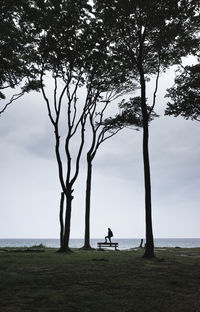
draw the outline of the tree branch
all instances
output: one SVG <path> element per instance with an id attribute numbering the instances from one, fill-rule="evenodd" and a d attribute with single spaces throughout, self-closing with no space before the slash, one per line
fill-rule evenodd
<path id="1" fill-rule="evenodd" d="M 85 114 L 81 120 L 81 142 L 77 157 L 76 161 L 76 165 L 74 177 L 72 178 L 70 183 L 71 185 L 72 186 L 76 180 L 79 172 L 80 164 L 80 159 L 82 152 L 84 144 L 85 134 L 85 124 L 87 116 L 86 118 Z"/>
<path id="2" fill-rule="evenodd" d="M 148 114 L 148 118 L 149 118 L 155 106 L 156 101 L 156 97 L 158 88 L 158 84 L 160 73 L 160 58 L 158 55 L 158 59 L 159 59 L 157 72 L 156 83 L 154 92 L 153 97 L 153 103 Z"/>
<path id="3" fill-rule="evenodd" d="M 41 87 L 42 93 L 46 103 L 48 112 L 48 115 L 51 122 L 54 126 L 55 128 L 55 120 L 53 118 L 51 110 L 49 101 L 47 97 L 44 89 L 43 80 L 44 72 L 42 67 L 42 69 L 40 77 Z"/>
<path id="4" fill-rule="evenodd" d="M 22 96 L 24 95 L 25 91 L 23 91 L 19 93 L 12 96 L 8 103 L 4 105 L 3 109 L 0 111 L 0 117 L 2 113 L 6 110 L 9 105 L 18 99 Z"/>
<path id="5" fill-rule="evenodd" d="M 58 114 L 57 103 L 57 76 L 56 75 L 52 78 L 54 78 L 54 107 L 56 115 Z"/>
<path id="6" fill-rule="evenodd" d="M 106 130 L 103 128 L 101 132 L 99 134 L 97 141 L 96 147 L 94 151 L 94 154 L 96 154 L 96 152 L 100 145 L 108 139 L 112 137 L 118 133 L 119 131 L 123 129 L 123 127 L 120 127 L 117 129 L 109 135 L 106 138 L 105 135 L 108 130 Z"/>

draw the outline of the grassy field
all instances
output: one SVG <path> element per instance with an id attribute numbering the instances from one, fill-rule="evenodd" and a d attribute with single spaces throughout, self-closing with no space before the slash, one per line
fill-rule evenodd
<path id="1" fill-rule="evenodd" d="M 6 312 L 39 311 L 44 312 L 48 311 L 61 312 L 106 312 L 110 311 L 123 312 L 200 312 L 200 249 L 183 249 L 168 248 L 164 249 L 156 249 L 156 259 L 148 260 L 142 258 L 143 250 L 121 251 L 93 251 L 89 252 L 76 250 L 70 254 L 58 254 L 55 249 L 47 249 L 43 252 L 21 252 L 11 249 L 7 252 L 0 249 L 0 312 Z"/>

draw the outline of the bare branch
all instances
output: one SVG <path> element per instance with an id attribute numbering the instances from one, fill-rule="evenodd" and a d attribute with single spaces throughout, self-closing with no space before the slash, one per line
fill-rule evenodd
<path id="1" fill-rule="evenodd" d="M 65 81 L 66 85 L 66 93 L 68 100 L 67 119 L 68 117 L 68 136 L 70 136 L 71 130 L 71 102 L 70 89 L 70 85 L 72 78 L 72 73 L 70 70 L 67 74 L 68 78 L 66 82 L 64 76 L 63 79 Z"/>
<path id="2" fill-rule="evenodd" d="M 153 103 L 148 114 L 148 118 L 149 118 L 155 106 L 156 101 L 156 97 L 158 88 L 158 84 L 160 73 L 160 57 L 158 56 L 159 61 L 158 64 L 157 74 L 156 79 L 156 83 L 154 92 L 153 97 Z"/>
<path id="3" fill-rule="evenodd" d="M 0 111 L 0 115 L 6 110 L 9 105 L 24 95 L 25 91 L 23 89 L 23 91 L 17 94 L 13 95 L 8 103 L 4 105 L 3 109 Z"/>
<path id="4" fill-rule="evenodd" d="M 115 135 L 121 130 L 123 129 L 123 127 L 119 127 L 119 128 L 115 130 L 115 131 L 111 133 L 107 136 L 105 137 L 106 132 L 108 132 L 107 130 L 103 129 L 102 130 L 99 134 L 97 141 L 96 148 L 95 146 L 94 154 L 96 154 L 96 152 L 100 145 L 107 140 Z"/>
<path id="5" fill-rule="evenodd" d="M 116 130 L 106 137 L 104 137 L 102 141 L 99 143 L 103 143 L 103 142 L 117 134 L 119 131 L 123 129 L 123 127 L 121 127 L 117 129 Z"/>
<path id="6" fill-rule="evenodd" d="M 58 123 L 60 115 L 62 101 L 64 94 L 68 86 L 66 84 L 63 88 L 63 89 L 60 95 L 59 100 L 57 111 L 56 119 L 56 123 Z"/>
<path id="7" fill-rule="evenodd" d="M 66 185 L 69 185 L 70 181 L 71 171 L 71 155 L 69 149 L 70 135 L 68 134 L 67 138 L 66 136 L 65 145 L 65 151 L 67 158 L 67 172 L 66 181 Z"/>
<path id="8" fill-rule="evenodd" d="M 103 116 L 105 111 L 107 107 L 110 102 L 108 101 L 107 100 L 100 114 L 100 118 L 97 128 L 98 129 L 102 123 L 103 119 Z"/>
<path id="9" fill-rule="evenodd" d="M 81 78 L 82 74 L 83 73 L 80 73 L 77 81 L 73 92 L 71 97 L 71 101 L 75 102 L 74 103 L 74 113 L 72 119 L 72 128 L 73 128 L 75 123 L 77 112 L 77 90 L 80 83 Z"/>
<path id="10" fill-rule="evenodd" d="M 86 117 L 94 106 L 96 109 L 96 105 L 97 99 L 100 93 L 100 92 L 98 89 L 95 95 L 92 95 L 92 89 L 90 85 L 89 88 L 87 92 L 87 96 L 85 102 L 82 113 L 78 121 L 77 122 L 73 132 L 71 134 L 72 137 L 76 132 L 79 125 L 84 115 L 86 115 Z M 95 112 L 95 109 L 94 110 Z"/>
<path id="11" fill-rule="evenodd" d="M 53 118 L 51 110 L 49 101 L 47 97 L 44 89 L 43 81 L 44 71 L 42 67 L 41 75 L 40 76 L 41 88 L 43 96 L 45 100 L 47 106 L 48 114 L 50 120 L 53 125 L 55 126 L 55 122 Z"/>
<path id="12" fill-rule="evenodd" d="M 54 79 L 54 107 L 56 115 L 58 114 L 57 103 L 57 77 L 55 74 Z"/>
<path id="13" fill-rule="evenodd" d="M 58 126 L 56 123 L 55 128 L 55 134 L 56 142 L 55 149 L 56 155 L 58 166 L 59 175 L 60 181 L 62 188 L 63 191 L 66 195 L 66 188 L 63 175 L 63 169 L 61 157 L 60 152 L 60 137 L 58 131 Z"/>
<path id="14" fill-rule="evenodd" d="M 84 114 L 83 117 L 81 120 L 81 142 L 78 153 L 76 160 L 76 165 L 74 177 L 72 178 L 70 183 L 71 185 L 72 186 L 76 180 L 79 172 L 80 164 L 80 159 L 82 152 L 84 144 L 85 134 L 85 129 L 86 117 Z"/>
<path id="15" fill-rule="evenodd" d="M 0 90 L 3 90 L 9 88 L 13 88 L 13 85 L 8 85 L 4 86 L 2 86 L 1 85 Z"/>

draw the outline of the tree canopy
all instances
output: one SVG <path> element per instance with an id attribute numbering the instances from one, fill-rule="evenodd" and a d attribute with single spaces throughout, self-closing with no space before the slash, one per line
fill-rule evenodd
<path id="1" fill-rule="evenodd" d="M 33 53 L 34 49 L 34 37 L 32 32 L 30 32 L 31 25 L 30 24 L 30 20 L 26 18 L 27 13 L 31 7 L 31 1 L 22 0 L 16 1 L 17 0 L 8 1 L 2 0 L 0 3 L 0 55 L 1 59 L 0 66 L 0 99 L 6 99 L 5 92 L 11 88 L 13 89 L 19 85 L 21 89 L 15 92 L 0 110 L 0 114 L 14 101 L 22 96 L 23 94 L 32 90 L 39 91 L 39 85 L 36 79 L 38 73 L 36 66 L 35 58 Z"/>
<path id="2" fill-rule="evenodd" d="M 166 106 L 168 106 L 165 112 L 166 115 L 182 116 L 186 119 L 190 119 L 200 121 L 200 63 L 192 66 L 186 66 L 181 72 L 175 79 L 175 83 L 174 86 L 167 90 L 167 96 L 171 99 Z"/>

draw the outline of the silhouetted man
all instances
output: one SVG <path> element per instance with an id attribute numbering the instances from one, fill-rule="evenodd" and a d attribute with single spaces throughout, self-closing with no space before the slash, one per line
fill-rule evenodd
<path id="1" fill-rule="evenodd" d="M 113 237 L 113 233 L 109 227 L 108 230 L 108 234 L 105 238 L 105 242 L 107 243 L 107 239 L 108 237 L 110 244 L 111 242 L 111 237 Z"/>

